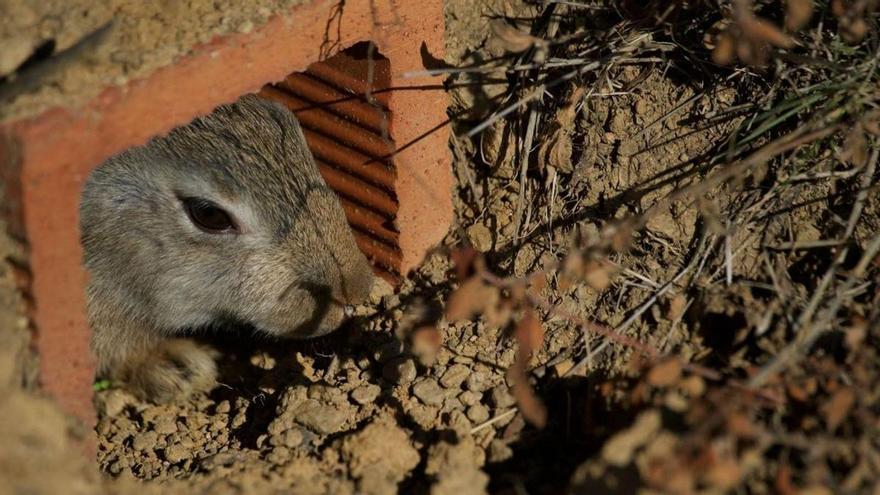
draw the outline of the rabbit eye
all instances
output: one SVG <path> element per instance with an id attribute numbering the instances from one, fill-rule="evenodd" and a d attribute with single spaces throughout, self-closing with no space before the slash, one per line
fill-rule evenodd
<path id="1" fill-rule="evenodd" d="M 212 202 L 201 198 L 183 198 L 182 202 L 189 218 L 196 226 L 205 232 L 215 234 L 232 232 L 237 230 L 237 229 L 229 214 Z"/>

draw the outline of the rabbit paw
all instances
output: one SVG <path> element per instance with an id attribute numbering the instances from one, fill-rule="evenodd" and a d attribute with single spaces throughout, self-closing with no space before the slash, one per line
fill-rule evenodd
<path id="1" fill-rule="evenodd" d="M 130 363 L 125 381 L 137 396 L 159 403 L 166 403 L 186 398 L 196 393 L 208 391 L 215 385 L 217 377 L 217 368 L 215 360 L 217 351 L 188 339 L 172 339 L 162 342 L 136 363 Z"/>

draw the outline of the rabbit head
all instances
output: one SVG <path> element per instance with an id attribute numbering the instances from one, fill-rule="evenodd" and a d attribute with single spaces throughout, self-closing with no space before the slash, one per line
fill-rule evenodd
<path id="1" fill-rule="evenodd" d="M 138 148 L 130 149 L 108 160 L 92 173 L 85 184 L 81 206 L 81 224 L 86 266 L 91 276 L 88 292 L 91 307 L 112 304 L 128 317 L 169 333 L 177 329 L 206 326 L 225 320 L 243 321 L 270 335 L 305 338 L 333 331 L 344 319 L 346 305 L 361 303 L 368 295 L 373 279 L 371 266 L 358 249 L 339 202 L 321 178 L 296 119 L 289 110 L 250 94 Z"/>

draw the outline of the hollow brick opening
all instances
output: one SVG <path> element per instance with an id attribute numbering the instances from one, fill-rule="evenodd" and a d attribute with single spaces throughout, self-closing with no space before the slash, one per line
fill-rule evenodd
<path id="1" fill-rule="evenodd" d="M 92 426 L 96 418 L 91 403 L 93 363 L 88 350 L 89 330 L 84 310 L 86 275 L 82 267 L 77 214 L 82 183 L 94 167 L 112 155 L 252 91 L 298 99 L 308 104 L 293 107 L 309 134 L 309 144 L 322 165 L 322 173 L 340 198 L 362 249 L 371 258 L 378 274 L 394 283 L 418 264 L 428 249 L 443 238 L 452 220 L 452 181 L 446 127 L 446 97 L 438 77 L 432 80 L 437 86 L 417 84 L 401 76 L 402 71 L 422 68 L 425 54 L 443 57 L 442 2 L 398 4 L 392 14 L 379 3 L 358 1 L 344 3 L 345 16 L 335 2 L 303 2 L 250 32 L 224 35 L 192 49 L 189 54 L 123 86 L 103 88 L 97 97 L 70 106 L 44 107 L 0 124 L 0 180 L 5 191 L 0 210 L 8 235 L 21 245 L 21 266 L 15 266 L 16 280 L 32 302 L 29 315 L 34 331 L 34 344 L 40 356 L 39 385 L 68 412 Z M 295 79 L 294 70 L 318 89 L 338 92 L 336 102 L 283 88 L 283 84 Z M 310 62 L 343 46 L 351 47 L 338 56 L 307 67 Z M 392 74 L 389 57 L 399 73 Z M 357 42 L 372 38 L 376 45 Z M 263 88 L 268 81 L 280 82 Z"/>
<path id="2" fill-rule="evenodd" d="M 311 64 L 305 71 L 292 73 L 280 82 L 266 85 L 259 93 L 262 97 L 278 102 L 293 112 L 303 128 L 306 139 L 324 179 L 338 195 L 359 247 L 370 260 L 377 274 L 395 286 L 401 279 L 401 253 L 395 220 L 399 205 L 394 188 L 396 173 L 392 157 L 395 146 L 389 127 L 391 116 L 388 99 L 391 77 L 390 61 L 369 42 L 360 42 L 328 59 Z"/>

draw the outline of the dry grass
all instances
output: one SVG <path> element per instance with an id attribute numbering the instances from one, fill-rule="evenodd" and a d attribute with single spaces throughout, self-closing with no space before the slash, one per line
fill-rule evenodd
<path id="1" fill-rule="evenodd" d="M 599 438 L 606 448 L 584 452 L 571 484 L 574 490 L 609 489 L 607 477 L 627 468 L 640 486 L 678 493 L 742 491 L 800 493 L 862 492 L 880 489 L 880 445 L 877 441 L 877 344 L 880 337 L 880 208 L 877 165 L 880 118 L 878 2 L 738 1 L 726 2 L 620 2 L 544 1 L 535 19 L 495 20 L 491 30 L 504 55 L 471 67 L 447 70 L 453 83 L 461 74 L 505 75 L 508 87 L 478 119 L 457 124 L 462 142 L 473 143 L 475 169 L 461 172 L 465 209 L 458 237 L 467 246 L 454 253 L 462 285 L 451 294 L 446 311 L 450 319 L 484 318 L 492 325 L 507 328 L 521 349 L 510 376 L 523 416 L 537 426 L 570 432 L 573 410 L 555 412 L 553 394 L 569 379 L 585 377 L 566 393 L 602 397 L 608 407 L 628 417 L 663 413 L 647 434 L 641 420 L 611 429 L 581 429 L 582 439 L 564 438 L 573 443 Z M 639 95 L 640 86 L 657 73 L 691 90 L 666 112 L 632 134 L 638 139 L 651 135 L 658 147 L 688 138 L 676 134 L 675 127 L 687 123 L 699 130 L 731 129 L 698 156 L 659 172 L 642 170 L 640 185 L 592 204 L 579 178 L 588 167 L 583 124 L 598 98 L 614 102 Z M 491 248 L 471 228 L 487 224 L 498 190 L 513 198 L 513 218 L 494 232 Z M 658 235 L 651 221 L 670 210 L 695 213 L 693 230 L 679 237 Z M 541 351 L 541 343 L 560 323 L 583 334 L 582 342 L 554 355 Z M 517 253 L 538 245 L 551 254 L 523 274 L 516 266 Z M 736 88 L 736 97 L 722 106 L 703 111 L 694 103 L 715 97 L 720 88 Z M 577 287 L 586 287 L 592 307 L 572 309 L 564 303 Z M 608 446 L 643 433 L 643 437 L 621 458 Z M 547 323 L 535 325 L 536 313 Z"/>

